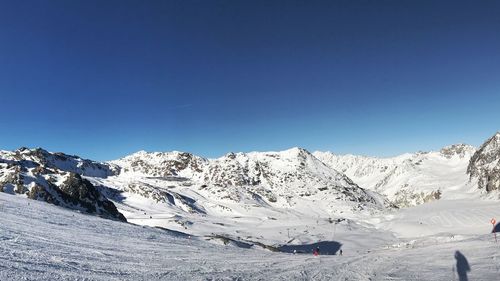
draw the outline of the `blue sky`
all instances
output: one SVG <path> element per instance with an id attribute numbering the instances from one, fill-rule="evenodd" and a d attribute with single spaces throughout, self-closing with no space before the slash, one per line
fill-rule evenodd
<path id="1" fill-rule="evenodd" d="M 0 148 L 12 150 L 22 146 L 45 148 L 99 160 L 114 159 L 139 150 L 158 151 L 182 150 L 208 157 L 218 157 L 230 151 L 280 150 L 298 146 L 308 149 L 379 156 L 389 156 L 412 151 L 438 149 L 445 145 L 461 142 L 479 145 L 500 128 L 500 1 L 202 1 L 76 1 L 53 0 L 49 1 L 0 1 L 0 103 L 2 115 L 0 122 Z"/>

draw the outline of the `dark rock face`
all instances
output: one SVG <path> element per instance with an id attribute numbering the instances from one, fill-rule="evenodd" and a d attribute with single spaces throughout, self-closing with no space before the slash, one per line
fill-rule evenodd
<path id="1" fill-rule="evenodd" d="M 253 153 L 230 153 L 209 163 L 204 172 L 202 183 L 214 194 L 222 199 L 229 199 L 237 202 L 248 197 L 265 199 L 268 203 L 275 203 L 281 199 L 291 206 L 295 204 L 294 200 L 301 197 L 315 197 L 334 202 L 335 200 L 356 202 L 360 206 L 366 203 L 376 205 L 376 201 L 371 195 L 351 181 L 348 177 L 329 168 L 306 150 L 299 148 L 295 148 L 281 152 Z"/>
<path id="2" fill-rule="evenodd" d="M 122 221 L 126 221 L 125 217 L 117 210 L 115 205 L 101 194 L 96 187 L 91 184 L 88 180 L 84 179 L 78 174 L 70 173 L 68 177 L 59 188 L 62 193 L 62 197 L 66 202 L 70 202 L 75 205 L 79 205 L 85 208 L 88 213 L 96 213 L 103 216 L 117 219 Z"/>
<path id="3" fill-rule="evenodd" d="M 123 168 L 123 172 L 139 172 L 150 176 L 161 177 L 165 177 L 178 176 L 183 170 L 189 170 L 195 173 L 202 173 L 206 160 L 202 158 L 194 156 L 193 154 L 184 152 L 158 152 L 154 153 L 140 152 L 123 159 L 127 162 L 127 167 Z"/>
<path id="4" fill-rule="evenodd" d="M 467 171 L 471 179 L 477 179 L 479 188 L 484 188 L 487 192 L 491 192 L 495 190 L 500 190 L 500 131 L 484 143 L 476 152 L 471 159 L 468 166 Z"/>
<path id="5" fill-rule="evenodd" d="M 55 161 L 51 157 L 60 157 L 40 149 L 35 150 L 21 149 L 10 154 L 4 155 L 5 159 L 0 159 L 0 191 L 15 194 L 25 194 L 30 199 L 43 201 L 66 208 L 79 210 L 111 219 L 126 221 L 125 217 L 117 210 L 115 205 L 110 201 L 94 186 L 87 180 L 83 178 L 78 174 L 58 169 Z M 69 165 L 65 168 L 77 167 Z"/>
<path id="6" fill-rule="evenodd" d="M 48 192 L 46 188 L 40 185 L 36 185 L 31 188 L 27 194 L 28 198 L 35 200 L 38 200 L 45 201 L 52 204 L 59 205 L 58 201 Z"/>
<path id="7" fill-rule="evenodd" d="M 441 149 L 440 152 L 443 156 L 449 159 L 457 155 L 461 158 L 466 157 L 470 153 L 474 152 L 474 148 L 472 146 L 464 144 L 453 144 L 455 145 L 448 146 Z"/>
<path id="8" fill-rule="evenodd" d="M 15 151 L 15 158 L 18 160 L 32 161 L 45 168 L 57 169 L 68 172 L 78 173 L 84 176 L 99 177 L 103 178 L 114 175 L 119 173 L 119 168 L 115 166 L 105 163 L 101 163 L 81 158 L 77 156 L 64 154 L 65 153 L 51 153 L 41 148 L 31 149 L 31 150 L 23 147 Z"/>

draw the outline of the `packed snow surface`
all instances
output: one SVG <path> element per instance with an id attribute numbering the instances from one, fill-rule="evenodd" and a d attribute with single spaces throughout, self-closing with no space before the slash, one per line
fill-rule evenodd
<path id="1" fill-rule="evenodd" d="M 496 168 L 482 163 L 498 163 L 499 151 L 493 150 L 485 156 L 483 147 L 497 146 L 497 139 L 493 138 L 478 151 L 467 145 L 453 145 L 434 152 L 421 152 L 385 159 L 317 152 L 313 154 L 299 147 L 277 152 L 229 153 L 217 159 L 207 159 L 184 152 L 139 152 L 115 161 L 101 163 L 61 153 L 51 153 L 42 149 L 22 148 L 12 152 L 0 150 L 0 225 L 0 280 L 461 280 L 499 280 L 499 246 L 493 237 L 491 219 L 500 217 Z M 107 206 L 114 216 L 92 208 L 82 209 L 81 204 L 88 202 Z M 55 190 L 69 199 L 64 202 L 46 195 Z M 123 215 L 129 223 L 104 219 L 101 217 L 116 218 Z M 320 256 L 311 255 L 316 246 L 320 248 Z"/>
<path id="2" fill-rule="evenodd" d="M 495 243 L 484 219 L 491 215 L 500 215 L 495 202 L 481 201 L 434 202 L 432 208 L 410 208 L 399 214 L 386 213 L 380 216 L 365 218 L 366 229 L 375 224 L 381 228 L 375 236 L 354 226 L 350 232 L 366 247 L 356 249 L 342 246 L 343 255 L 322 255 L 315 257 L 309 253 L 296 255 L 269 251 L 258 248 L 245 249 L 230 244 L 224 245 L 206 241 L 201 237 L 190 236 L 155 228 L 102 219 L 52 205 L 0 192 L 0 257 L 0 280 L 440 280 L 459 280 L 460 273 L 462 280 L 498 280 L 500 272 L 500 244 Z M 412 238 L 395 238 L 389 229 L 394 229 L 394 233 Z M 369 247 L 373 240 L 386 240 L 386 244 L 378 242 Z M 346 237 L 333 237 L 341 244 Z M 412 227 L 398 230 L 401 223 Z M 439 217 L 444 222 L 450 224 L 438 224 Z"/>

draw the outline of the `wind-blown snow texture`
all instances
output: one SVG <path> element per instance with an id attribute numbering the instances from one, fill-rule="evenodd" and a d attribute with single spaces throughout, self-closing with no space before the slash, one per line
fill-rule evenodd
<path id="1" fill-rule="evenodd" d="M 313 257 L 310 253 L 298 255 L 212 244 L 195 237 L 189 238 L 158 229 L 105 220 L 34 201 L 29 206 L 26 200 L 0 192 L 0 241 L 0 255 L 2 259 L 0 266 L 0 280 L 219 280 L 430 280 L 457 280 L 457 262 L 454 257 L 455 251 L 460 251 L 468 261 L 472 270 L 468 274 L 470 280 L 497 280 L 500 273 L 500 245 L 493 243 L 491 235 L 451 236 L 411 240 L 360 250 L 344 248 L 344 255 Z M 462 216 L 446 218 L 468 223 Z M 359 238 L 369 242 L 372 238 L 368 233 Z"/>
<path id="2" fill-rule="evenodd" d="M 51 153 L 41 149 L 20 149 L 12 152 L 0 151 L 1 230 L 2 254 L 8 257 L 0 267 L 0 280 L 34 279 L 71 280 L 185 280 L 190 279 L 259 280 L 451 280 L 462 267 L 464 254 L 472 268 L 470 280 L 495 280 L 499 273 L 496 244 L 492 244 L 490 218 L 499 217 L 497 181 L 500 146 L 497 135 L 491 138 L 476 152 L 474 148 L 463 144 L 446 147 L 436 152 L 422 152 L 384 159 L 319 152 L 312 153 L 300 148 L 277 152 L 230 153 L 218 159 L 207 159 L 183 152 L 139 152 L 109 163 L 100 163 L 61 153 Z M 116 220 L 126 220 L 141 227 L 84 215 L 78 212 L 93 214 Z M 321 248 L 322 257 L 313 258 L 310 253 L 318 244 Z M 279 251 L 292 252 L 293 248 L 308 255 L 290 255 Z M 74 211 L 66 210 L 37 201 L 45 201 Z M 337 254 L 343 248 L 344 256 L 324 256 Z M 425 264 L 427 257 L 433 257 L 433 263 Z M 26 202 L 23 197 L 39 200 Z M 455 254 L 461 261 L 456 265 Z"/>
<path id="3" fill-rule="evenodd" d="M 475 149 L 470 146 L 461 144 L 446 147 L 436 152 L 420 152 L 412 154 L 406 154 L 391 158 L 378 158 L 349 155 L 338 155 L 328 152 L 315 152 L 314 155 L 330 167 L 344 173 L 360 186 L 383 194 L 395 205 L 399 207 L 412 206 L 439 199 L 454 199 L 476 197 L 479 193 L 474 185 L 470 184 L 466 172 L 469 161 Z"/>

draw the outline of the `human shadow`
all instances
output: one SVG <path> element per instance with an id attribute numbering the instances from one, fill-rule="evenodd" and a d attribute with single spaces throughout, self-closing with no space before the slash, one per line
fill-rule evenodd
<path id="1" fill-rule="evenodd" d="M 468 281 L 467 272 L 471 271 L 470 265 L 465 257 L 460 251 L 456 251 L 455 254 L 456 264 L 456 268 L 459 279 L 459 281 Z"/>

